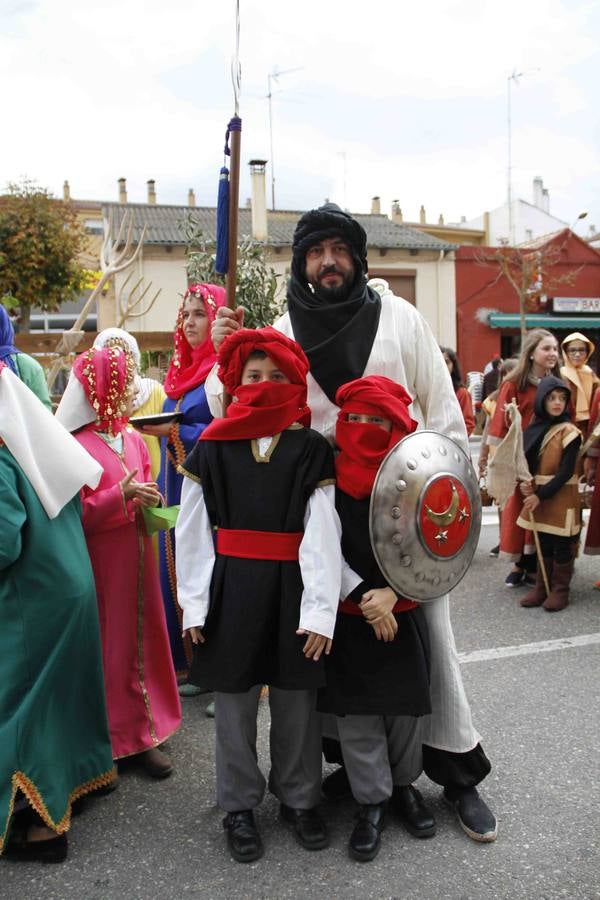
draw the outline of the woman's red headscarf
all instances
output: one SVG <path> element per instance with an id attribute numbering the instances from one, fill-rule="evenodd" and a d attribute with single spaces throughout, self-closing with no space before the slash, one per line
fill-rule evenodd
<path id="1" fill-rule="evenodd" d="M 175 351 L 169 367 L 165 381 L 165 392 L 169 398 L 178 399 L 204 381 L 217 360 L 217 355 L 210 336 L 210 327 L 214 321 L 218 309 L 225 305 L 226 295 L 224 288 L 211 284 L 193 284 L 188 287 L 179 310 L 175 329 L 174 340 Z M 199 297 L 202 301 L 208 318 L 209 326 L 207 337 L 201 344 L 194 348 L 191 347 L 183 331 L 183 317 L 185 302 L 192 297 Z"/>
<path id="2" fill-rule="evenodd" d="M 77 357 L 73 366 L 73 372 L 82 385 L 87 399 L 96 414 L 96 422 L 89 426 L 97 431 L 107 431 L 113 434 L 119 434 L 129 421 L 126 415 L 127 395 L 135 374 L 135 362 L 133 356 L 121 348 L 113 346 L 101 348 L 93 348 Z"/>
<path id="3" fill-rule="evenodd" d="M 412 419 L 408 411 L 412 398 L 402 386 L 383 376 L 369 376 L 346 383 L 339 388 L 336 394 L 336 403 L 340 407 L 336 427 L 336 443 L 340 451 L 336 458 L 336 477 L 338 488 L 356 499 L 363 499 L 370 495 L 380 465 L 387 454 L 402 438 L 416 430 L 418 423 Z M 392 424 L 390 432 L 384 431 L 379 425 L 347 422 L 349 413 L 377 416 L 390 420 Z"/>
<path id="4" fill-rule="evenodd" d="M 225 339 L 219 351 L 219 376 L 227 391 L 233 398 L 227 409 L 225 418 L 213 420 L 201 435 L 201 439 L 220 440 L 236 440 L 270 436 L 280 433 L 296 421 L 304 425 L 310 425 L 310 411 L 306 403 L 307 392 L 306 379 L 309 368 L 308 360 L 299 344 L 271 327 L 259 329 L 239 329 Z M 290 384 L 264 382 L 256 384 L 241 384 L 243 370 L 249 356 L 255 350 L 263 351 L 290 380 Z"/>

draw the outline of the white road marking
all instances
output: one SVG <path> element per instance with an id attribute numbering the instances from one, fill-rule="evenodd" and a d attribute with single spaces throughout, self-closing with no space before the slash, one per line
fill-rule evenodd
<path id="1" fill-rule="evenodd" d="M 491 648 L 460 653 L 458 655 L 460 664 L 506 658 L 515 656 L 528 655 L 596 644 L 600 644 L 600 633 L 593 633 L 565 638 L 511 646 Z"/>

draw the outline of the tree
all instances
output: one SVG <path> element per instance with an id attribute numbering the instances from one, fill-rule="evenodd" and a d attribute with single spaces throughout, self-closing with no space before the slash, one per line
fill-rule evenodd
<path id="1" fill-rule="evenodd" d="M 31 181 L 24 181 L 20 184 L 10 184 L 7 193 L 0 197 L 0 301 L 5 299 L 21 308 L 21 329 L 28 332 L 31 308 L 55 313 L 62 302 L 73 300 L 85 288 L 86 274 L 78 259 L 86 245 L 86 233 L 70 204 L 53 198 L 51 194 Z"/>
<path id="2" fill-rule="evenodd" d="M 568 229 L 563 235 L 564 239 L 560 244 L 550 239 L 544 243 L 538 242 L 533 246 L 514 247 L 506 245 L 495 248 L 484 248 L 475 256 L 480 265 L 496 268 L 497 274 L 493 284 L 503 277 L 507 280 L 517 296 L 519 305 L 521 341 L 527 333 L 526 313 L 536 311 L 539 307 L 542 296 L 556 291 L 560 286 L 573 284 L 580 269 L 560 273 L 557 267 L 563 262 L 564 245 L 569 235 Z"/>
<path id="3" fill-rule="evenodd" d="M 267 265 L 263 245 L 247 238 L 239 245 L 236 279 L 236 302 L 245 308 L 244 326 L 251 328 L 258 328 L 273 324 L 276 318 L 282 313 L 284 301 L 276 297 L 278 276 L 271 267 Z M 223 284 L 225 278 L 215 273 L 215 244 L 206 239 L 199 224 L 192 213 L 183 227 L 188 245 L 187 258 L 187 271 L 189 280 L 193 282 Z"/>

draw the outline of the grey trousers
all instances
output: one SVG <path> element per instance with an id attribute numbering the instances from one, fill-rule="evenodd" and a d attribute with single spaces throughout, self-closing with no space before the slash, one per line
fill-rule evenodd
<path id="1" fill-rule="evenodd" d="M 348 715 L 336 718 L 338 731 L 345 766 L 354 798 L 360 805 L 381 803 L 391 797 L 393 785 L 410 785 L 422 773 L 422 718 L 403 716 L 369 716 Z"/>
<path id="2" fill-rule="evenodd" d="M 269 687 L 269 704 L 271 717 L 270 736 L 271 768 L 269 778 L 269 790 L 284 804 L 296 809 L 311 809 L 319 803 L 321 779 L 321 738 L 319 717 L 315 709 L 316 691 L 293 691 Z M 257 736 L 257 717 L 261 686 L 256 686 L 244 693 L 215 692 L 215 715 L 217 798 L 218 805 L 227 812 L 252 809 L 259 805 L 264 795 L 266 782 L 257 762 L 256 740 Z"/>

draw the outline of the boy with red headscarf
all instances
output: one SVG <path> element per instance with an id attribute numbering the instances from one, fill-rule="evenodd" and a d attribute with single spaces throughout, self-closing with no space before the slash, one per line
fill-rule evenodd
<path id="1" fill-rule="evenodd" d="M 176 528 L 178 597 L 183 610 L 183 626 L 196 646 L 192 675 L 215 688 L 217 801 L 227 814 L 223 822 L 233 858 L 248 863 L 262 856 L 262 843 L 252 814 L 264 795 L 265 781 L 256 759 L 256 718 L 261 687 L 269 684 L 271 769 L 268 788 L 279 798 L 281 817 L 293 827 L 300 845 L 312 851 L 328 846 L 327 832 L 316 810 L 320 797 L 321 765 L 320 723 L 316 708 L 316 692 L 325 682 L 324 655 L 329 653 L 340 589 L 341 563 L 338 522 L 334 507 L 334 471 L 332 450 L 324 438 L 309 428 L 310 412 L 306 404 L 308 362 L 299 344 L 271 328 L 241 329 L 224 341 L 219 352 L 220 376 L 232 399 L 225 418 L 212 421 L 180 469 L 185 477 L 180 514 Z"/>
<path id="2" fill-rule="evenodd" d="M 388 801 L 414 836 L 427 837 L 435 833 L 435 824 L 412 783 L 422 772 L 420 717 L 430 713 L 429 680 L 429 644 L 425 616 L 416 603 L 397 595 L 388 585 L 374 558 L 369 536 L 369 505 L 375 477 L 386 454 L 403 438 L 418 427 L 407 411 L 412 400 L 403 387 L 383 376 L 367 376 L 340 386 L 335 399 L 340 408 L 336 428 L 336 443 L 340 451 L 336 459 L 336 505 L 342 524 L 342 550 L 344 562 L 341 597 L 332 654 L 327 660 L 327 685 L 319 694 L 318 710 L 335 714 L 345 768 L 353 796 L 359 804 L 358 818 L 349 841 L 349 856 L 359 861 L 369 861 L 377 855 Z"/>

